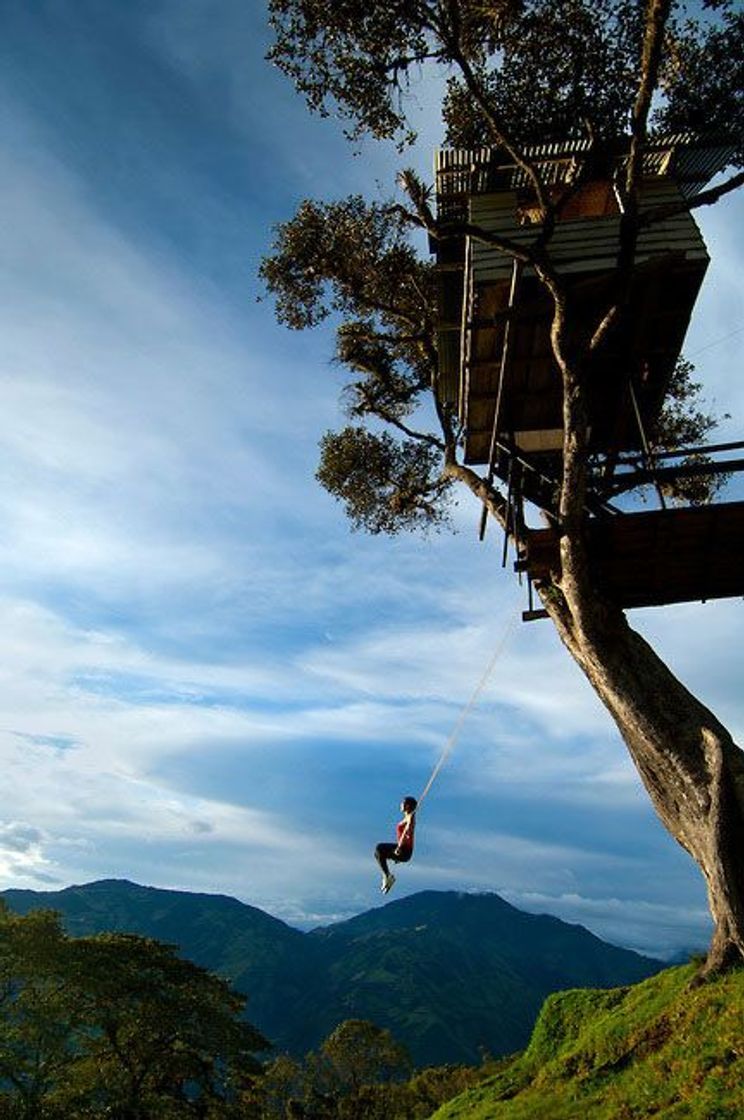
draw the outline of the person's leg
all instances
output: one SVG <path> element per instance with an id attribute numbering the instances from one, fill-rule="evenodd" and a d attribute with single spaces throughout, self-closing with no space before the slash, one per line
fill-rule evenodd
<path id="1" fill-rule="evenodd" d="M 397 864 L 409 862 L 413 852 L 409 849 L 398 850 L 397 846 L 391 846 L 394 851 L 386 856 Z M 383 876 L 383 882 L 381 886 L 381 890 L 385 895 L 389 893 L 396 880 L 394 875 L 390 873 Z"/>
<path id="2" fill-rule="evenodd" d="M 375 850 L 375 858 L 381 869 L 383 876 L 386 877 L 390 874 L 387 861 L 390 860 L 396 861 L 395 853 L 396 849 L 396 845 L 392 843 L 379 843 Z"/>
<path id="3" fill-rule="evenodd" d="M 382 871 L 382 877 L 381 890 L 385 895 L 389 892 L 395 882 L 395 877 L 390 871 L 388 865 L 388 861 L 399 862 L 399 857 L 397 853 L 397 845 L 392 843 L 382 843 L 377 845 L 375 852 L 375 857 Z"/>

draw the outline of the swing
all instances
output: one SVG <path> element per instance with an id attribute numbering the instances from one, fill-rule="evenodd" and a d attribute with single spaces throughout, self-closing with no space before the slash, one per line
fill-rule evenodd
<path id="1" fill-rule="evenodd" d="M 484 672 L 466 704 L 461 711 L 428 780 L 417 800 L 412 798 L 405 798 L 403 804 L 415 800 L 415 807 L 409 814 L 405 829 L 397 836 L 396 852 L 403 848 L 410 831 L 415 827 L 415 819 L 423 802 L 428 795 L 435 781 L 455 746 L 467 717 L 476 704 L 512 634 L 518 616 L 514 614 L 510 618 L 503 634 Z M 395 877 L 381 864 L 383 871 L 382 893 L 388 894 L 395 881 Z M 389 853 L 387 858 L 396 858 Z M 378 845 L 378 851 L 385 845 Z"/>

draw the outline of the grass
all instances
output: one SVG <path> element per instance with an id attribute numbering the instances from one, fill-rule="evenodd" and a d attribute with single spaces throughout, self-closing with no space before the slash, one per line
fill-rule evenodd
<path id="1" fill-rule="evenodd" d="M 609 990 L 579 990 L 557 993 L 546 1000 L 527 1049 L 504 1069 L 440 1108 L 434 1120 L 600 1120 L 644 1120 L 651 1117 L 667 1120 L 740 1120 L 744 1115 L 744 968 L 696 987 L 690 986 L 696 967 L 689 965 L 665 971 L 637 985 Z"/>

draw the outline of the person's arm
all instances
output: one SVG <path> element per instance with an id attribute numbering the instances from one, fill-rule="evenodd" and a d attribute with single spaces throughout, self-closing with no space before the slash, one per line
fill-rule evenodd
<path id="1" fill-rule="evenodd" d="M 396 856 L 400 855 L 401 849 L 405 844 L 405 842 L 409 835 L 411 829 L 414 813 L 404 813 L 405 828 L 401 834 L 396 846 L 395 852 Z"/>

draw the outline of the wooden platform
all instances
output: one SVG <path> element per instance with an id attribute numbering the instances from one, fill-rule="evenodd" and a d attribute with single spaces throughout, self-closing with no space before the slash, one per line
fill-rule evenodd
<path id="1" fill-rule="evenodd" d="M 622 608 L 662 605 L 690 601 L 744 596 L 744 501 L 709 506 L 661 510 L 620 515 L 606 520 L 593 520 L 588 526 L 590 561 L 597 588 Z M 552 529 L 528 530 L 517 567 L 527 572 L 536 583 L 549 580 L 552 574 L 561 575 L 557 532 Z"/>

